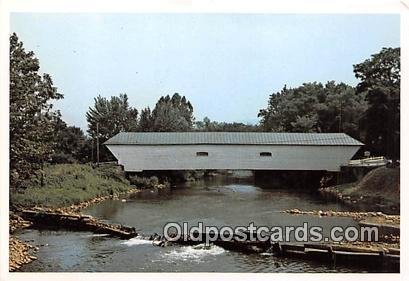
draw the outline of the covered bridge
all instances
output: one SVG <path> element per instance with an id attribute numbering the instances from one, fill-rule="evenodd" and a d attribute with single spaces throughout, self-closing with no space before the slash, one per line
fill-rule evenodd
<path id="1" fill-rule="evenodd" d="M 363 144 L 355 139 L 343 133 L 284 133 L 254 132 L 124 132 L 116 135 L 104 143 L 127 172 L 137 172 L 145 170 L 203 170 L 214 169 L 249 170 L 304 170 L 327 171 L 339 171 L 341 166 L 349 161 Z"/>

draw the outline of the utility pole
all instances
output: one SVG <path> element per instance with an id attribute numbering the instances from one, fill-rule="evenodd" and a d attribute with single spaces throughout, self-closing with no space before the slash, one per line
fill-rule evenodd
<path id="1" fill-rule="evenodd" d="M 340 112 L 339 117 L 340 115 L 339 120 L 339 133 L 343 132 L 342 131 L 342 99 L 340 99 Z"/>
<path id="2" fill-rule="evenodd" d="M 99 124 L 98 121 L 96 125 L 97 129 L 97 148 L 96 146 L 97 153 L 96 151 L 97 155 L 97 166 L 99 166 Z"/>

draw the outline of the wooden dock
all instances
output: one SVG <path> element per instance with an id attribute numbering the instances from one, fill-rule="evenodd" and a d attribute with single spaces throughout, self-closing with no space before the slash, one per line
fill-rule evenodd
<path id="1" fill-rule="evenodd" d="M 400 249 L 394 249 L 378 250 L 362 248 L 351 246 L 347 246 L 324 244 L 293 244 L 283 243 L 280 245 L 275 246 L 276 251 L 275 253 L 279 256 L 319 261 L 335 266 L 340 264 L 356 266 L 368 268 L 376 268 L 382 270 L 393 272 L 399 272 L 400 258 Z"/>

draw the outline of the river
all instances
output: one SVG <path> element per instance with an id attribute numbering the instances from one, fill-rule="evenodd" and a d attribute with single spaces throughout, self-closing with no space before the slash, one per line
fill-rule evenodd
<path id="1" fill-rule="evenodd" d="M 188 222 L 190 226 L 202 222 L 207 225 L 221 226 L 225 225 L 236 226 L 241 225 L 246 226 L 251 222 L 258 226 L 264 225 L 268 226 L 301 225 L 305 222 L 324 227 L 324 236 L 329 233 L 330 226 L 337 225 L 344 226 L 356 224 L 351 218 L 305 216 L 298 216 L 282 213 L 282 210 L 297 208 L 303 210 L 343 210 L 339 204 L 327 203 L 314 193 L 280 189 L 269 189 L 268 184 L 256 185 L 252 177 L 242 176 L 219 176 L 211 179 L 180 185 L 164 190 L 147 190 L 136 194 L 125 200 L 108 200 L 87 208 L 82 212 L 113 223 L 119 223 L 135 227 L 139 233 L 149 234 L 156 233 L 162 234 L 166 222 Z M 38 247 L 37 260 L 23 267 L 23 271 L 45 271 L 86 272 L 90 271 L 123 272 L 330 272 L 364 272 L 363 269 L 338 266 L 334 267 L 312 262 L 274 257 L 268 254 L 246 254 L 225 250 L 214 245 L 210 247 L 196 246 L 179 246 L 157 247 L 152 245 L 151 241 L 135 238 L 126 241 L 101 235 L 84 232 L 25 229 L 18 234 L 21 239 Z"/>

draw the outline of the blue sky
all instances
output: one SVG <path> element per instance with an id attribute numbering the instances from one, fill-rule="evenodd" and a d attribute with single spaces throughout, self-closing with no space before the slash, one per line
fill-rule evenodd
<path id="1" fill-rule="evenodd" d="M 185 96 L 192 102 L 196 119 L 200 120 L 207 115 L 211 120 L 256 123 L 258 111 L 266 106 L 269 94 L 279 91 L 285 85 L 295 87 L 305 82 L 319 81 L 324 83 L 329 80 L 341 81 L 354 85 L 358 82 L 354 77 L 352 65 L 361 62 L 384 47 L 398 47 L 400 43 L 399 15 L 289 15 L 267 14 L 71 14 L 32 14 L 20 13 L 11 15 L 11 32 L 16 32 L 28 51 L 33 50 L 40 61 L 41 71 L 51 74 L 55 85 L 65 98 L 55 104 L 67 123 L 86 129 L 85 113 L 97 94 L 108 97 L 122 93 L 128 94 L 131 105 L 139 109 L 148 106 L 152 108 L 160 96 L 177 92 Z"/>

